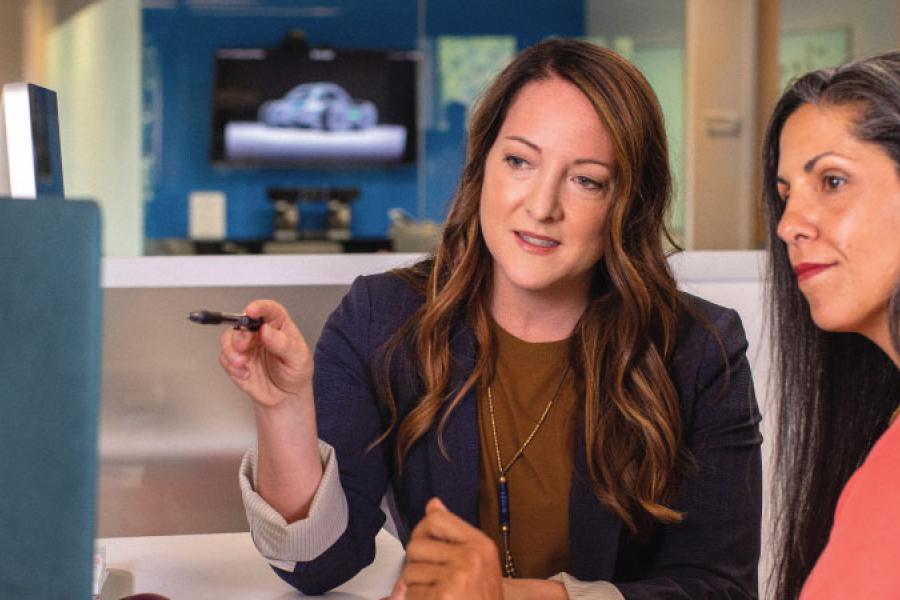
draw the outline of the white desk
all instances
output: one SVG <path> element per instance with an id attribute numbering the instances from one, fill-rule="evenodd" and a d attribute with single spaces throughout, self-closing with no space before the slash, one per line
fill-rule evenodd
<path id="1" fill-rule="evenodd" d="M 100 600 L 114 600 L 133 593 L 152 592 L 164 595 L 173 600 L 287 600 L 303 596 L 278 577 L 256 550 L 248 533 L 112 538 L 98 539 L 98 546 L 106 546 L 107 566 L 110 572 Z M 382 529 L 377 536 L 377 551 L 374 563 L 348 582 L 323 597 L 348 600 L 378 599 L 388 595 L 400 571 L 404 554 L 401 543 Z"/>

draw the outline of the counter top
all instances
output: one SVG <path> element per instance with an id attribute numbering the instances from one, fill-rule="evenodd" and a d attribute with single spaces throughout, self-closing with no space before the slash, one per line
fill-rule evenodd
<path id="1" fill-rule="evenodd" d="M 106 562 L 109 573 L 99 600 L 116 600 L 129 594 L 151 592 L 166 596 L 171 600 L 287 600 L 304 596 L 279 578 L 256 550 L 249 533 L 239 533 L 169 536 L 102 538 L 97 540 L 97 546 L 106 548 Z M 401 543 L 385 530 L 381 530 L 376 538 L 377 550 L 375 561 L 351 580 L 322 597 L 345 600 L 378 599 L 389 595 L 402 565 L 404 553 Z"/>
<path id="2" fill-rule="evenodd" d="M 387 253 L 379 254 L 257 255 L 189 256 L 153 256 L 134 258 L 105 258 L 103 262 L 102 279 L 104 288 L 133 288 L 279 286 L 314 285 L 348 285 L 359 275 L 378 273 L 412 264 L 426 256 L 422 254 Z M 762 251 L 695 251 L 675 254 L 668 260 L 680 284 L 686 281 L 759 281 L 764 269 L 765 255 Z"/>

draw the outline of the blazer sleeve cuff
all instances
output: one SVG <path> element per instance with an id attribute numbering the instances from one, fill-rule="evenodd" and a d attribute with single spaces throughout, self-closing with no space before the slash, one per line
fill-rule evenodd
<path id="1" fill-rule="evenodd" d="M 348 523 L 348 511 L 346 497 L 340 482 L 337 459 L 332 447 L 319 439 L 318 445 L 323 465 L 323 476 L 311 504 L 308 516 L 291 524 L 256 492 L 258 451 L 255 447 L 249 450 L 242 459 L 239 476 L 240 488 L 253 542 L 263 557 L 273 566 L 283 570 L 293 571 L 297 562 L 306 562 L 317 558 L 333 545 L 344 532 Z"/>
<path id="2" fill-rule="evenodd" d="M 570 600 L 625 600 L 624 596 L 612 583 L 605 581 L 592 581 L 588 582 L 579 580 L 565 572 L 562 572 L 550 578 L 551 581 L 557 581 L 562 583 Z"/>

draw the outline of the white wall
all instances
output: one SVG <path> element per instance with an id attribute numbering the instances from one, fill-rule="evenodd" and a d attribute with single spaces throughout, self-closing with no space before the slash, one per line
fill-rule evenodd
<path id="1" fill-rule="evenodd" d="M 108 256 L 139 256 L 143 251 L 143 211 L 141 177 L 141 2 L 130 0 L 99 0 L 74 12 L 58 24 L 49 35 L 47 57 L 48 85 L 58 93 L 64 178 L 67 197 L 91 197 L 100 203 L 103 217 L 104 254 Z"/>

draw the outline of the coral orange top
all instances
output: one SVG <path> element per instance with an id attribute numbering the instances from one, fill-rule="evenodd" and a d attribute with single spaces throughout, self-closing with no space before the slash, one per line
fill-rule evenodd
<path id="1" fill-rule="evenodd" d="M 833 527 L 827 544 L 805 584 L 799 600 L 864 598 L 868 600 L 900 599 L 900 419 L 896 419 L 875 445 L 860 468 L 853 474 L 841 494 L 836 508 Z"/>

